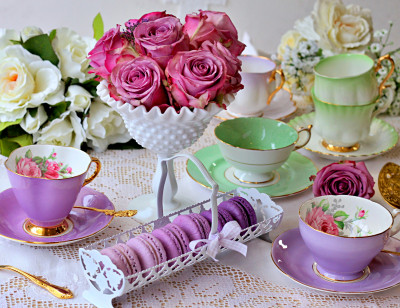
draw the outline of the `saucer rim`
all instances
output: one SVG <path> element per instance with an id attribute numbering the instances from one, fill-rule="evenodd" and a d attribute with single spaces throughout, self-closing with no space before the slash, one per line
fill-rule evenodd
<path id="1" fill-rule="evenodd" d="M 114 216 L 109 216 L 110 218 L 109 222 L 100 229 L 95 231 L 95 232 L 85 236 L 69 240 L 54 242 L 29 241 L 21 240 L 4 235 L 0 232 L 0 237 L 4 238 L 11 241 L 32 246 L 47 246 L 45 247 L 54 246 L 61 246 L 74 243 L 79 241 L 90 237 L 93 236 L 106 228 L 110 225 L 114 218 Z M 112 207 L 111 210 L 115 210 L 115 206 L 107 196 L 103 193 L 98 191 L 93 188 L 89 187 L 83 187 L 86 189 L 95 191 L 97 193 L 101 194 L 106 198 L 108 199 Z M 82 212 L 86 210 L 82 209 L 72 209 L 71 211 L 78 212 Z M 0 192 L 0 194 L 1 194 L 9 190 L 11 190 L 14 188 L 9 188 Z M 69 217 L 70 215 L 66 216 Z"/>
<path id="2" fill-rule="evenodd" d="M 271 245 L 270 257 L 277 269 L 283 274 L 287 277 L 299 284 L 308 288 L 318 291 L 335 294 L 352 295 L 363 295 L 376 293 L 385 291 L 398 286 L 400 285 L 400 281 L 390 286 L 383 288 L 375 290 L 360 292 L 362 291 L 352 292 L 347 292 L 331 290 L 332 289 L 319 288 L 315 286 L 309 285 L 305 283 L 298 280 L 287 273 L 277 264 L 273 256 L 273 248 L 274 250 L 276 240 L 284 234 L 290 231 L 299 230 L 298 226 L 297 228 L 294 228 L 284 231 L 277 236 L 274 240 Z M 323 278 L 319 278 L 317 275 L 318 279 L 321 279 Z"/>
<path id="3" fill-rule="evenodd" d="M 306 187 L 301 189 L 301 190 L 293 192 L 288 194 L 280 195 L 273 196 L 269 194 L 271 198 L 275 199 L 282 198 L 299 194 L 305 191 L 310 188 L 313 184 L 312 182 Z M 212 188 L 200 182 L 196 179 L 190 173 L 188 169 L 189 160 L 187 160 L 186 163 L 186 174 L 194 181 L 200 185 L 210 190 Z M 308 159 L 313 165 L 316 171 L 317 173 L 319 169 L 313 160 L 310 158 L 297 152 L 298 151 L 293 151 L 293 153 L 296 153 L 304 158 Z M 194 153 L 195 156 L 199 151 L 200 151 L 204 149 L 213 147 L 215 147 L 219 146 L 215 144 L 202 148 Z M 230 191 L 230 190 L 225 191 L 219 189 L 218 192 L 222 193 L 226 193 Z M 237 187 L 243 187 L 241 186 L 235 185 L 236 184 L 230 182 L 230 183 L 236 186 Z M 257 189 L 257 190 L 263 187 L 251 187 Z M 226 180 L 229 182 L 229 181 L 227 178 Z M 208 171 L 207 167 L 205 166 L 207 170 Z M 272 186 L 274 185 L 269 185 Z"/>
<path id="4" fill-rule="evenodd" d="M 383 154 L 391 150 L 395 147 L 399 140 L 399 135 L 394 133 L 390 135 L 396 136 L 396 141 L 388 147 L 378 152 L 372 152 L 374 153 L 356 155 L 356 154 L 335 153 L 328 150 L 326 152 L 322 152 L 319 150 L 312 149 L 308 147 L 308 145 L 304 146 L 303 148 L 308 151 L 319 155 L 324 158 L 330 158 L 328 159 L 339 158 L 349 158 L 362 160 L 363 159 L 371 159 L 378 156 Z M 290 120 L 288 124 L 294 127 L 293 123 L 299 119 L 307 120 L 306 118 L 313 118 L 308 120 L 313 120 L 315 116 L 315 112 L 311 112 L 306 114 L 300 115 Z M 382 124 L 389 126 L 392 131 L 396 133 L 396 129 L 389 123 L 379 118 L 374 117 L 372 121 L 376 121 Z M 314 136 L 319 136 L 314 130 Z M 310 124 L 310 121 L 304 121 Z"/>
<path id="5" fill-rule="evenodd" d="M 298 110 L 298 108 L 297 104 L 293 98 L 293 94 L 290 90 L 286 88 L 282 88 L 278 93 L 281 91 L 289 93 L 288 94 L 288 100 L 291 102 L 294 109 L 293 111 L 278 118 L 273 118 L 267 114 L 263 114 L 262 118 L 268 118 L 281 121 L 289 118 L 295 114 Z M 236 118 L 237 117 L 229 116 L 229 115 L 226 110 L 223 110 L 216 115 L 213 117 L 220 121 L 224 121 Z M 218 115 L 224 112 L 228 114 L 222 116 Z M 268 107 L 266 107 L 262 110 L 264 110 Z M 272 103 L 274 100 L 273 98 Z"/>

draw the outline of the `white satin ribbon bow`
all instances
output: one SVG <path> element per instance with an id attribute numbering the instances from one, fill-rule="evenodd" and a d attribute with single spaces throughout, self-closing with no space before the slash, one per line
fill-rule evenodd
<path id="1" fill-rule="evenodd" d="M 239 224 L 235 221 L 231 221 L 226 223 L 221 231 L 210 235 L 209 239 L 203 239 L 191 241 L 189 245 L 190 249 L 194 250 L 197 244 L 202 242 L 208 244 L 206 254 L 210 256 L 214 261 L 218 261 L 215 257 L 219 250 L 219 246 L 229 249 L 234 250 L 240 253 L 245 256 L 247 255 L 247 246 L 240 242 L 232 240 L 234 238 L 239 235 L 242 230 Z"/>

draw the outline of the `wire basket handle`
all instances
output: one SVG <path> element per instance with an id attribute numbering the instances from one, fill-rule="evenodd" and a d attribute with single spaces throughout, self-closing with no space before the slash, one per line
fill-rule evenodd
<path id="1" fill-rule="evenodd" d="M 196 157 L 190 154 L 181 153 L 175 155 L 171 157 L 165 158 L 161 160 L 161 170 L 162 172 L 158 189 L 157 197 L 157 201 L 158 219 L 164 216 L 163 213 L 163 193 L 168 171 L 167 165 L 167 161 L 172 160 L 178 157 L 185 157 L 190 160 L 195 164 L 212 188 L 211 198 L 210 199 L 211 203 L 212 219 L 211 230 L 210 235 L 217 233 L 218 220 L 217 199 L 217 195 L 219 187 L 217 183 L 214 181 L 201 161 Z"/>

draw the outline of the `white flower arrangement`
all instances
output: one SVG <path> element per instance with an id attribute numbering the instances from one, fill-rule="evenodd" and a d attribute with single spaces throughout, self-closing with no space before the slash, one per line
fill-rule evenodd
<path id="1" fill-rule="evenodd" d="M 375 60 L 388 52 L 384 49 L 393 44 L 389 39 L 393 23 L 389 23 L 389 28 L 373 32 L 373 24 L 370 10 L 356 5 L 345 6 L 341 0 L 318 0 L 315 4 L 312 13 L 303 19 L 295 22 L 294 28 L 283 35 L 275 57 L 280 62 L 286 78 L 286 87 L 290 88 L 295 95 L 300 95 L 306 103 L 312 103 L 310 92 L 314 82 L 313 68 L 323 57 L 341 53 L 366 53 Z M 400 48 L 389 52 L 396 64 L 395 71 L 388 81 L 379 102 L 382 106 L 388 99 L 391 103 L 386 112 L 392 115 L 400 115 Z M 382 81 L 390 65 L 384 61 L 383 66 L 377 73 L 378 82 Z"/>
<path id="2" fill-rule="evenodd" d="M 96 89 L 98 82 L 94 80 L 94 75 L 88 73 L 90 68 L 87 54 L 96 45 L 96 40 L 84 37 L 67 28 L 56 29 L 47 34 L 37 27 L 26 27 L 20 33 L 11 29 L 0 29 L 0 153 L 7 156 L 14 149 L 20 146 L 36 143 L 41 143 L 71 146 L 79 148 L 87 145 L 97 151 L 103 151 L 111 144 L 128 142 L 131 138 L 120 116 L 114 112 L 103 102 L 97 98 Z"/>

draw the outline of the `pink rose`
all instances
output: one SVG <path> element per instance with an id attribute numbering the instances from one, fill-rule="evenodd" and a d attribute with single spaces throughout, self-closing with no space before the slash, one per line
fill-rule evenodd
<path id="1" fill-rule="evenodd" d="M 60 167 L 57 162 L 53 161 L 46 161 L 46 164 L 47 170 L 58 171 L 60 170 Z"/>
<path id="2" fill-rule="evenodd" d="M 37 164 L 30 158 L 22 158 L 18 161 L 17 166 L 17 172 L 18 174 L 27 176 L 32 177 L 40 178 L 42 175 L 41 171 Z"/>
<path id="3" fill-rule="evenodd" d="M 58 171 L 53 170 L 49 170 L 45 172 L 44 177 L 48 179 L 57 179 L 59 178 L 59 174 Z"/>
<path id="4" fill-rule="evenodd" d="M 162 11 L 160 12 L 152 12 L 144 15 L 139 19 L 131 19 L 125 23 L 125 27 L 128 29 L 132 27 L 135 27 L 139 24 L 143 22 L 147 22 L 152 21 L 168 16 L 174 16 L 170 14 L 166 14 L 166 11 Z"/>
<path id="5" fill-rule="evenodd" d="M 220 42 L 235 56 L 240 55 L 246 46 L 238 40 L 238 34 L 236 29 L 228 15 L 222 12 L 206 11 L 200 10 L 200 14 L 194 14 L 186 15 L 183 31 L 188 34 L 192 48 L 198 49 L 204 41 L 209 41 L 213 42 L 216 41 Z"/>
<path id="6" fill-rule="evenodd" d="M 90 64 L 93 68 L 89 73 L 94 73 L 99 76 L 103 78 L 108 79 L 112 71 L 119 61 L 123 61 L 129 59 L 135 58 L 135 51 L 130 45 L 129 41 L 123 37 L 120 31 L 120 27 L 118 24 L 117 28 L 113 28 L 106 32 L 100 40 L 96 44 L 94 48 L 89 53 Z"/>
<path id="7" fill-rule="evenodd" d="M 159 106 L 162 108 L 169 105 L 169 100 L 165 89 L 162 82 L 165 81 L 165 75 L 163 71 L 155 61 L 148 57 L 140 57 L 128 61 L 119 63 L 113 70 L 111 75 L 111 79 L 114 89 L 113 88 L 114 95 L 118 95 L 123 101 L 129 103 L 134 106 L 144 105 L 148 111 L 155 106 Z"/>
<path id="8" fill-rule="evenodd" d="M 321 169 L 314 178 L 313 190 L 314 196 L 331 195 L 352 195 L 370 199 L 374 194 L 374 180 L 363 162 L 346 161 L 344 162 L 339 162 L 328 165 Z"/>
<path id="9" fill-rule="evenodd" d="M 182 25 L 177 17 L 169 16 L 152 21 L 139 23 L 134 30 L 133 34 L 135 39 L 135 47 L 137 52 L 142 55 L 146 55 L 154 59 L 164 69 L 171 58 L 179 51 L 185 51 L 189 50 L 189 40 L 182 30 Z"/>
<path id="10" fill-rule="evenodd" d="M 206 41 L 202 43 L 202 44 L 200 49 L 209 51 L 224 60 L 227 68 L 227 76 L 223 90 L 224 93 L 235 93 L 244 88 L 244 87 L 241 83 L 241 76 L 239 72 L 241 68 L 242 63 L 237 57 L 232 55 L 228 49 L 223 46 L 220 42 L 214 42 Z"/>
<path id="11" fill-rule="evenodd" d="M 71 174 L 72 172 L 72 168 L 71 167 L 67 167 L 66 169 L 67 173 Z"/>
<path id="12" fill-rule="evenodd" d="M 339 234 L 339 230 L 334 220 L 333 216 L 325 214 L 322 209 L 321 207 L 315 206 L 311 211 L 307 213 L 305 221 L 306 223 L 315 229 L 330 234 L 334 235 L 338 235 Z"/>
<path id="13" fill-rule="evenodd" d="M 192 50 L 194 51 L 179 52 L 169 61 L 166 70 L 168 81 L 171 86 L 171 92 L 172 96 L 179 105 L 197 108 L 203 108 L 209 103 L 213 101 L 219 103 L 217 95 L 224 86 L 226 78 L 226 67 L 225 63 L 221 58 L 217 57 L 210 52 L 205 50 Z"/>
<path id="14" fill-rule="evenodd" d="M 362 216 L 363 218 L 365 214 L 365 210 L 361 210 L 358 214 L 358 217 L 362 218 Z"/>

